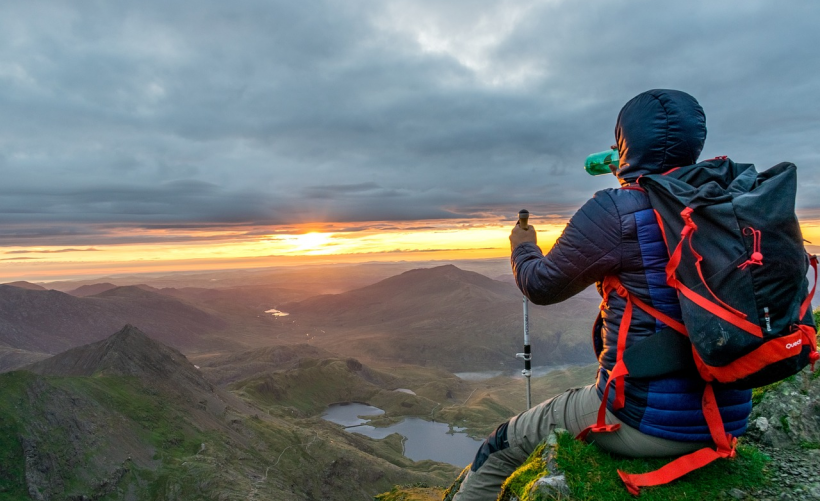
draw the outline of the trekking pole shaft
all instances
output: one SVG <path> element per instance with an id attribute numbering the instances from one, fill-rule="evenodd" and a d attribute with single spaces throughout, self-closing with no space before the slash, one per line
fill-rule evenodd
<path id="1" fill-rule="evenodd" d="M 531 349 L 529 335 L 529 326 L 528 301 L 525 295 L 523 301 L 524 338 L 524 353 L 518 354 L 524 361 L 525 369 L 521 372 L 526 378 L 526 399 L 527 409 L 531 409 Z M 525 208 L 518 213 L 519 219 L 518 223 L 521 229 L 527 231 L 529 227 L 528 223 L 529 213 Z"/>
<path id="2" fill-rule="evenodd" d="M 529 323 L 528 306 L 529 302 L 525 296 L 523 302 L 524 332 L 524 350 L 523 357 L 525 369 L 521 372 L 526 378 L 526 399 L 527 409 L 531 409 L 531 349 L 529 335 Z"/>

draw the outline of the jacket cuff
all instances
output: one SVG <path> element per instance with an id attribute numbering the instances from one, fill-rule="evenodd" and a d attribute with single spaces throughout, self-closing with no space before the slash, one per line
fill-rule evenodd
<path id="1" fill-rule="evenodd" d="M 540 248 L 540 247 L 533 243 L 529 242 L 525 242 L 516 246 L 512 253 L 512 261 L 517 262 L 520 258 L 525 257 L 529 257 L 533 254 L 537 254 L 539 258 L 543 257 L 543 253 Z"/>

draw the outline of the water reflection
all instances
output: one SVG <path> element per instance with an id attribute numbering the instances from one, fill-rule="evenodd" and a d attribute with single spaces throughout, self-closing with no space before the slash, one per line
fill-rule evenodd
<path id="1" fill-rule="evenodd" d="M 384 411 L 379 408 L 359 403 L 342 403 L 330 405 L 328 409 L 322 416 L 323 419 L 339 424 L 347 428 L 364 424 L 370 421 L 359 416 L 372 417 L 384 414 Z"/>
<path id="2" fill-rule="evenodd" d="M 476 381 L 489 379 L 503 375 L 517 379 L 524 377 L 519 369 L 508 371 L 488 371 L 466 372 L 459 372 L 454 374 L 463 380 Z M 564 370 L 578 366 L 573 364 L 566 364 L 562 365 L 540 366 L 532 368 L 532 377 L 540 377 L 548 374 L 552 372 Z"/>
<path id="3" fill-rule="evenodd" d="M 376 439 L 382 439 L 393 433 L 397 433 L 405 437 L 404 448 L 404 456 L 416 461 L 427 459 L 448 463 L 462 467 L 472 462 L 476 451 L 482 441 L 469 437 L 458 428 L 451 429 L 448 424 L 428 421 L 414 417 L 405 418 L 400 422 L 384 428 L 377 428 L 363 423 L 368 422 L 358 416 L 373 416 L 383 414 L 382 410 L 368 405 L 351 403 L 331 405 L 322 418 L 346 426 L 347 431 L 358 433 Z"/>
<path id="4" fill-rule="evenodd" d="M 265 313 L 269 313 L 271 314 L 275 317 L 282 317 L 287 316 L 290 314 L 288 313 L 282 312 L 278 310 L 274 309 L 270 309 L 265 311 Z"/>

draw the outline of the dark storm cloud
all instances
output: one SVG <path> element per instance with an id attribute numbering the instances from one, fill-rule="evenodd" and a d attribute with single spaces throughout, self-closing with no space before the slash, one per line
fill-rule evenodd
<path id="1" fill-rule="evenodd" d="M 302 191 L 305 198 L 334 199 L 342 197 L 396 197 L 410 195 L 410 193 L 402 190 L 386 189 L 375 183 L 371 182 L 364 183 L 337 185 L 309 186 Z"/>
<path id="2" fill-rule="evenodd" d="M 786 159 L 798 164 L 801 175 L 799 207 L 807 212 L 820 208 L 820 154 L 819 46 L 817 2 L 794 2 L 788 8 L 762 1 L 709 2 L 427 1 L 326 0 L 313 2 L 142 2 L 135 4 L 76 2 L 21 2 L 0 7 L 0 217 L 7 229 L 0 231 L 0 246 L 48 241 L 56 245 L 91 245 L 111 228 L 165 228 L 429 219 L 509 215 L 526 206 L 534 213 L 566 217 L 596 190 L 614 185 L 613 180 L 587 177 L 579 167 L 587 154 L 611 145 L 616 112 L 631 96 L 653 87 L 681 88 L 695 95 L 706 109 L 709 132 L 704 157 L 724 154 L 765 167 Z"/>

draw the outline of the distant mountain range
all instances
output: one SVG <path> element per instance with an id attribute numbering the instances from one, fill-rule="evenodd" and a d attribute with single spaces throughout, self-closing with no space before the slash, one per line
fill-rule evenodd
<path id="1" fill-rule="evenodd" d="M 148 335 L 188 354 L 228 356 L 271 345 L 300 344 L 369 361 L 416 364 L 444 368 L 452 371 L 515 370 L 523 365 L 514 355 L 523 349 L 522 298 L 510 274 L 496 274 L 498 280 L 451 265 L 417 269 L 379 279 L 386 271 L 401 270 L 401 266 L 370 266 L 344 267 L 333 272 L 331 266 L 276 271 L 274 283 L 258 283 L 266 273 L 240 273 L 254 284 L 237 286 L 238 278 L 220 274 L 184 279 L 202 284 L 212 279 L 229 287 L 154 287 L 171 283 L 171 279 L 119 287 L 110 281 L 67 287 L 67 294 L 25 282 L 0 285 L 0 373 L 85 343 L 97 341 L 126 323 L 140 326 Z M 543 307 L 530 304 L 530 330 L 534 366 L 594 362 L 589 334 L 600 300 L 593 287 L 560 304 Z M 352 277 L 349 290 L 332 294 L 311 295 L 311 290 L 343 289 L 343 277 Z M 223 366 L 220 380 L 236 380 L 247 373 L 226 371 Z M 273 308 L 289 314 L 276 318 L 265 311 Z M 256 360 L 247 364 L 262 367 L 268 362 Z M 501 269 L 494 263 L 487 271 Z M 370 281 L 369 286 L 350 287 Z M 321 285 L 324 272 L 328 283 Z"/>
<path id="2" fill-rule="evenodd" d="M 371 284 L 381 279 L 424 265 L 410 262 L 390 263 L 342 264 L 324 265 L 290 266 L 269 269 L 177 273 L 163 276 L 145 275 L 106 277 L 100 279 L 53 282 L 40 284 L 48 288 L 63 291 L 73 291 L 84 285 L 94 285 L 105 282 L 121 285 L 135 285 L 147 283 L 159 289 L 170 288 L 195 288 L 222 289 L 253 286 L 288 288 L 306 292 L 310 295 L 325 293 L 336 293 Z"/>
<path id="3" fill-rule="evenodd" d="M 90 283 L 67 289 L 68 293 L 44 289 L 34 284 L 0 285 L 0 371 L 7 370 L 86 343 L 97 341 L 126 323 L 140 326 L 148 335 L 186 353 L 200 352 L 233 353 L 273 344 L 304 343 L 362 359 L 427 365 L 456 370 L 493 370 L 519 367 L 522 363 L 513 356 L 522 349 L 523 328 L 520 293 L 510 281 L 503 282 L 449 265 L 432 268 L 411 270 L 353 290 L 310 297 L 304 287 L 322 289 L 320 268 L 309 268 L 302 277 L 297 269 L 286 271 L 294 289 L 284 283 L 221 287 L 157 287 L 142 283 L 120 287 L 110 282 Z M 531 307 L 531 329 L 535 365 L 592 361 L 588 331 L 599 300 L 594 295 L 582 294 L 555 307 Z M 375 280 L 361 275 L 362 267 L 347 267 L 327 279 L 332 288 L 341 287 L 340 276 L 356 277 L 353 284 Z M 264 311 L 275 308 L 290 315 L 277 318 Z M 376 267 L 376 276 L 392 267 Z"/>
<path id="4" fill-rule="evenodd" d="M 309 331 L 311 342 L 336 352 L 377 360 L 430 365 L 456 370 L 494 370 L 521 366 L 513 355 L 521 351 L 523 342 L 522 295 L 515 286 L 449 265 L 433 268 L 412 270 L 366 287 L 334 295 L 321 295 L 281 307 L 297 325 Z M 601 299 L 584 294 L 550 307 L 530 306 L 530 329 L 535 365 L 575 362 L 588 362 L 594 360 L 588 334 Z"/>
<path id="5" fill-rule="evenodd" d="M 66 291 L 67 294 L 78 297 L 83 297 L 95 295 L 118 287 L 118 286 L 108 282 L 98 283 L 88 285 L 84 285 L 72 290 Z"/>
<path id="6" fill-rule="evenodd" d="M 128 323 L 139 324 L 147 333 L 179 349 L 192 349 L 210 345 L 225 347 L 232 345 L 228 340 L 214 340 L 210 335 L 226 326 L 225 321 L 178 299 L 131 286 L 114 288 L 93 296 L 79 298 L 53 290 L 33 290 L 0 284 L 0 347 L 38 353 L 54 354 L 79 345 L 101 339 Z"/>
<path id="7" fill-rule="evenodd" d="M 1 285 L 6 285 L 19 288 L 31 290 L 49 290 L 42 286 L 32 283 L 25 281 L 15 281 L 17 282 L 12 282 Z"/>

